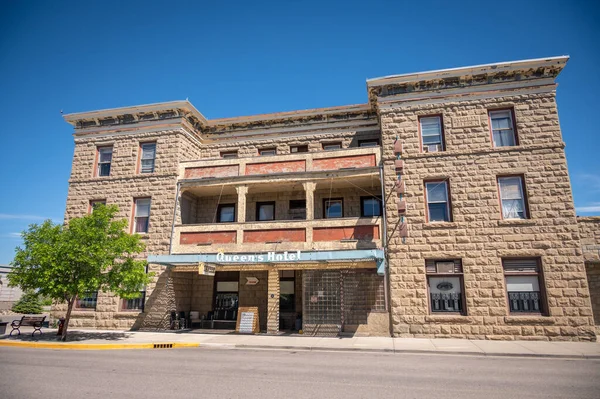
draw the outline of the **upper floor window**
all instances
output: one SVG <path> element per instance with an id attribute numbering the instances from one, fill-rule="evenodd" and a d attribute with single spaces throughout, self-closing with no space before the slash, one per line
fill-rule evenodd
<path id="1" fill-rule="evenodd" d="M 256 220 L 258 221 L 275 220 L 275 204 L 274 200 L 269 202 L 256 202 Z"/>
<path id="2" fill-rule="evenodd" d="M 296 146 L 290 146 L 290 153 L 307 153 L 308 151 L 308 146 L 306 145 L 298 145 Z"/>
<path id="3" fill-rule="evenodd" d="M 225 159 L 230 158 L 237 158 L 238 156 L 238 151 L 225 151 L 220 153 L 220 157 Z"/>
<path id="4" fill-rule="evenodd" d="M 339 198 L 335 199 L 324 199 L 324 218 L 339 218 L 343 217 L 343 199 Z"/>
<path id="5" fill-rule="evenodd" d="M 231 222 L 235 222 L 235 204 L 219 204 L 218 209 L 218 222 L 221 223 Z"/>
<path id="6" fill-rule="evenodd" d="M 112 161 L 113 147 L 99 147 L 97 150 L 97 159 L 98 161 L 96 175 L 99 176 L 110 176 L 111 162 Z"/>
<path id="7" fill-rule="evenodd" d="M 155 163 L 156 147 L 156 143 L 144 143 L 140 145 L 141 149 L 140 170 L 141 173 L 154 173 Z"/>
<path id="8" fill-rule="evenodd" d="M 489 116 L 492 133 L 493 147 L 499 147 L 513 146 L 517 145 L 517 141 L 515 131 L 512 110 L 499 110 L 497 111 L 490 111 Z"/>
<path id="9" fill-rule="evenodd" d="M 523 180 L 521 176 L 509 176 L 507 177 L 499 177 L 498 181 L 503 219 L 524 219 L 528 218 L 527 214 L 525 197 L 524 193 Z"/>
<path id="10" fill-rule="evenodd" d="M 447 181 L 431 181 L 425 183 L 426 193 L 427 212 L 428 222 L 448 222 L 451 220 L 449 199 Z"/>
<path id="11" fill-rule="evenodd" d="M 290 200 L 289 203 L 289 213 L 290 219 L 297 219 L 302 220 L 306 219 L 306 200 Z"/>
<path id="12" fill-rule="evenodd" d="M 336 143 L 323 143 L 323 149 L 326 151 L 341 149 L 342 147 L 341 141 Z"/>
<path id="13" fill-rule="evenodd" d="M 438 152 L 444 150 L 442 120 L 441 116 L 432 116 L 430 117 L 423 117 L 419 118 L 421 136 L 423 152 Z"/>
<path id="14" fill-rule="evenodd" d="M 106 205 L 106 200 L 104 199 L 100 199 L 102 200 L 91 200 L 89 204 L 89 208 L 88 213 L 91 213 L 97 206 L 102 205 Z"/>
<path id="15" fill-rule="evenodd" d="M 269 156 L 276 155 L 276 149 L 274 148 L 267 148 L 265 149 L 261 149 L 259 150 L 259 154 L 262 156 Z"/>
<path id="16" fill-rule="evenodd" d="M 148 233 L 151 202 L 151 198 L 139 198 L 135 199 L 134 208 L 134 226 L 133 233 Z"/>
<path id="17" fill-rule="evenodd" d="M 374 147 L 379 146 L 379 140 L 377 139 L 366 139 L 364 140 L 359 140 L 358 142 L 358 146 L 361 147 Z"/>
<path id="18" fill-rule="evenodd" d="M 361 217 L 376 217 L 382 215 L 382 204 L 380 198 L 370 197 L 361 197 Z"/>
<path id="19" fill-rule="evenodd" d="M 451 312 L 464 314 L 464 302 L 463 277 L 462 262 L 460 258 L 453 260 L 426 260 L 426 270 L 431 313 L 444 313 Z"/>
<path id="20" fill-rule="evenodd" d="M 509 304 L 510 313 L 544 313 L 543 298 L 543 280 L 541 275 L 540 258 L 525 258 L 523 259 L 503 259 L 502 261 L 506 284 L 507 295 Z"/>

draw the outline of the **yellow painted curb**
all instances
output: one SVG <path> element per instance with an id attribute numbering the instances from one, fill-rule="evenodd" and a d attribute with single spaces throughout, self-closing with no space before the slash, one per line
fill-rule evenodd
<path id="1" fill-rule="evenodd" d="M 88 344 L 66 343 L 28 342 L 6 341 L 0 341 L 0 346 L 9 347 L 30 348 L 53 349 L 91 350 L 106 350 L 129 349 L 137 349 L 172 348 L 199 347 L 200 343 L 173 343 L 169 342 L 151 343 L 127 344 Z"/>

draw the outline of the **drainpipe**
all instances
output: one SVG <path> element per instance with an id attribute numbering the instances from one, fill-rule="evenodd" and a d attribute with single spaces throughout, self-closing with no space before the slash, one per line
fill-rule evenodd
<path id="1" fill-rule="evenodd" d="M 390 311 L 388 307 L 388 273 L 387 250 L 387 224 L 386 209 L 385 192 L 385 188 L 383 174 L 383 164 L 381 164 L 379 170 L 380 178 L 382 209 L 382 227 L 383 231 L 382 238 L 382 244 L 384 252 L 384 263 L 385 261 L 384 270 L 384 298 L 385 310 Z"/>
<path id="2" fill-rule="evenodd" d="M 180 182 L 177 182 L 177 185 L 176 194 L 173 212 L 172 226 L 170 240 L 169 249 L 169 253 L 171 256 L 172 252 L 172 248 L 173 238 L 175 226 L 177 209 L 178 199 L 179 201 L 180 186 Z"/>

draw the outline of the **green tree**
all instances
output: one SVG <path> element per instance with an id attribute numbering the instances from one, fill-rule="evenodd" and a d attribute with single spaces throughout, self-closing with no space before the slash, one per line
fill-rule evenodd
<path id="1" fill-rule="evenodd" d="M 110 206 L 98 205 L 91 214 L 78 218 L 73 218 L 66 225 L 55 224 L 48 220 L 39 225 L 35 224 L 22 233 L 23 248 L 17 246 L 15 257 L 11 264 L 13 268 L 8 277 L 11 285 L 21 287 L 24 291 L 33 290 L 39 294 L 61 303 L 67 303 L 67 311 L 61 340 L 66 340 L 69 321 L 73 307 L 80 295 L 98 291 L 110 291 L 127 300 L 141 296 L 140 291 L 150 280 L 151 276 L 146 273 L 146 261 L 134 259 L 146 247 L 137 234 L 131 235 L 126 232 L 128 222 L 124 219 L 115 219 L 118 209 L 115 205 Z"/>
<path id="2" fill-rule="evenodd" d="M 29 314 L 38 314 L 42 313 L 42 307 L 40 299 L 38 294 L 32 291 L 26 291 L 21 297 L 18 301 L 14 303 L 11 309 L 14 313 Z"/>

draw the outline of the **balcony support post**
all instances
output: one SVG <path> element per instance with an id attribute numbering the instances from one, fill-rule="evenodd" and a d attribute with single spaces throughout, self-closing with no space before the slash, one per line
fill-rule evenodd
<path id="1" fill-rule="evenodd" d="M 314 220 L 314 194 L 316 187 L 316 182 L 304 182 L 303 185 L 305 191 L 306 209 L 306 220 Z"/>
<path id="2" fill-rule="evenodd" d="M 280 295 L 280 283 L 278 270 L 274 268 L 269 268 L 268 273 L 268 294 L 267 325 L 267 334 L 277 334 L 279 331 L 279 317 Z"/>
<path id="3" fill-rule="evenodd" d="M 237 223 L 246 223 L 246 198 L 248 191 L 248 187 L 244 185 L 241 186 L 236 186 L 237 196 L 238 196 L 237 203 Z"/>

